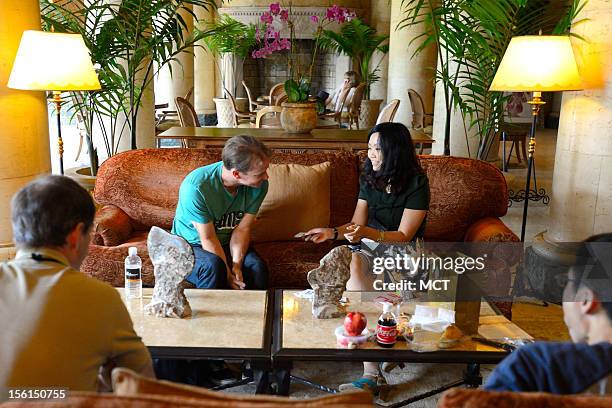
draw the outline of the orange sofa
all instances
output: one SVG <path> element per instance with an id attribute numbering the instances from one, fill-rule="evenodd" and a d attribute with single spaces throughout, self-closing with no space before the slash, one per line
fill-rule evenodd
<path id="1" fill-rule="evenodd" d="M 129 246 L 136 246 L 143 261 L 143 279 L 145 285 L 154 285 L 152 265 L 147 255 L 146 240 L 150 228 L 154 225 L 167 229 L 171 228 L 180 185 L 184 177 L 195 168 L 220 160 L 220 149 L 146 149 L 125 152 L 112 157 L 103 163 L 97 176 L 94 197 L 101 206 L 96 214 L 94 238 L 81 268 L 83 272 L 116 286 L 124 285 L 123 263 Z M 421 161 L 430 181 L 431 199 L 424 241 L 519 241 L 499 218 L 506 214 L 508 200 L 505 179 L 499 170 L 486 162 L 471 159 L 440 156 L 422 156 Z M 335 152 L 300 153 L 274 152 L 271 163 L 292 163 L 306 165 L 330 162 L 330 225 L 339 225 L 350 221 L 357 201 L 360 165 L 365 157 L 365 153 Z M 267 242 L 254 242 L 254 247 L 268 264 L 270 271 L 270 287 L 308 288 L 306 275 L 336 243 L 315 244 L 293 240 Z"/>
<path id="2" fill-rule="evenodd" d="M 556 395 L 547 393 L 535 392 L 494 392 L 477 389 L 454 388 L 446 391 L 438 402 L 437 408 L 487 408 L 491 407 L 502 408 L 607 408 L 612 406 L 612 396 L 602 396 L 581 394 L 575 395 Z"/>

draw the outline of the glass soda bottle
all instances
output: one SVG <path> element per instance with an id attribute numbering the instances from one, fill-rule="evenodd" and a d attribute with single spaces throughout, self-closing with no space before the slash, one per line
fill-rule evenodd
<path id="1" fill-rule="evenodd" d="M 137 247 L 129 247 L 128 252 L 128 256 L 125 260 L 125 294 L 127 298 L 142 298 L 142 274 L 141 276 L 142 263 L 141 259 L 137 254 Z"/>
<path id="2" fill-rule="evenodd" d="M 376 341 L 378 345 L 385 348 L 392 348 L 396 342 L 397 332 L 397 320 L 391 311 L 393 306 L 391 303 L 383 303 L 383 312 L 378 321 L 376 331 Z"/>

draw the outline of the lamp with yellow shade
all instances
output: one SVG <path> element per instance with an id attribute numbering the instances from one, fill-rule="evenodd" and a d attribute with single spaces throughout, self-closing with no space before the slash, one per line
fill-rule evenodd
<path id="1" fill-rule="evenodd" d="M 546 103 L 541 99 L 541 93 L 551 91 L 579 90 L 583 87 L 570 41 L 569 36 L 540 36 L 521 36 L 512 38 L 505 53 L 490 87 L 490 91 L 533 92 L 533 99 L 527 103 L 532 104 L 532 119 L 528 149 L 528 169 L 525 190 L 519 192 L 512 199 L 516 201 L 524 201 L 521 231 L 521 241 L 524 241 L 527 214 L 529 201 L 538 201 L 547 195 L 544 189 L 538 190 L 534 163 L 536 123 L 541 106 Z M 534 190 L 530 189 L 532 172 L 534 179 Z"/>
<path id="2" fill-rule="evenodd" d="M 23 33 L 8 83 L 9 88 L 25 90 L 52 91 L 53 95 L 51 102 L 55 103 L 58 131 L 58 146 L 61 174 L 64 174 L 63 163 L 63 143 L 61 134 L 60 113 L 62 101 L 60 92 L 67 91 L 77 91 L 96 90 L 101 88 L 98 78 L 92 63 L 90 55 L 81 35 L 28 30 Z"/>

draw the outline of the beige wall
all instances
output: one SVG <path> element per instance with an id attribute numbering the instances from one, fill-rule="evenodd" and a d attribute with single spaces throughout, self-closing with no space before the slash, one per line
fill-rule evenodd
<path id="1" fill-rule="evenodd" d="M 583 91 L 567 92 L 563 95 L 556 151 L 550 212 L 551 222 L 546 238 L 553 241 L 566 242 L 582 240 L 595 233 L 612 232 L 612 45 L 610 34 L 612 27 L 612 3 L 607 0 L 589 0 L 580 17 L 588 20 L 574 27 L 572 31 L 584 37 L 587 41 L 573 41 L 579 62 L 579 67 L 588 88 Z"/>
<path id="2" fill-rule="evenodd" d="M 2 126 L 0 133 L 0 201 L 0 246 L 10 245 L 12 240 L 12 232 L 10 224 L 10 201 L 13 194 L 31 180 L 42 174 L 50 172 L 49 135 L 47 113 L 47 106 L 43 92 L 14 90 L 6 87 L 14 59 L 23 31 L 29 29 L 40 30 L 40 13 L 38 0 L 1 0 L 0 5 L 0 122 Z M 57 146 L 53 137 L 53 146 Z"/>

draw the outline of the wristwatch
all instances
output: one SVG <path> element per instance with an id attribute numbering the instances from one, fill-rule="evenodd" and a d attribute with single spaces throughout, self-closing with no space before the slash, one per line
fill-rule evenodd
<path id="1" fill-rule="evenodd" d="M 335 240 L 338 238 L 338 231 L 336 227 L 334 227 L 333 230 L 334 235 L 332 239 Z"/>

